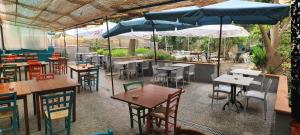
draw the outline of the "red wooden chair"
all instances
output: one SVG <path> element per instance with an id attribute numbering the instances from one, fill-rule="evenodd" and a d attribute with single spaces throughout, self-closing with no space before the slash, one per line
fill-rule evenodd
<path id="1" fill-rule="evenodd" d="M 37 75 L 37 79 L 38 81 L 41 80 L 47 80 L 54 79 L 54 74 L 50 73 L 48 74 L 41 74 Z"/>
<path id="2" fill-rule="evenodd" d="M 173 130 L 175 133 L 176 127 L 177 113 L 180 97 L 184 90 L 180 89 L 178 91 L 172 94 L 169 94 L 168 97 L 167 101 L 166 106 L 161 105 L 161 106 L 156 107 L 150 114 L 150 116 L 154 117 L 158 126 L 161 126 L 162 121 L 164 121 L 165 130 L 164 131 L 165 135 L 168 135 L 169 130 L 169 126 L 172 125 L 173 125 Z M 170 119 L 173 119 L 173 121 L 172 123 Z"/>
<path id="3" fill-rule="evenodd" d="M 61 54 L 57 52 L 53 52 L 52 56 L 53 58 L 57 58 L 61 57 Z"/>
<path id="4" fill-rule="evenodd" d="M 42 65 L 39 63 L 29 63 L 29 77 L 31 81 L 33 77 L 36 77 L 42 73 Z"/>
<path id="5" fill-rule="evenodd" d="M 60 58 L 56 61 L 54 61 L 53 65 L 54 73 L 59 74 L 63 73 L 64 75 L 65 71 L 65 69 L 68 67 L 64 66 L 67 64 L 65 64 L 66 60 L 62 58 Z"/>
<path id="6" fill-rule="evenodd" d="M 9 63 L 15 63 L 17 58 L 17 55 L 7 55 L 6 57 L 6 61 L 4 62 Z"/>

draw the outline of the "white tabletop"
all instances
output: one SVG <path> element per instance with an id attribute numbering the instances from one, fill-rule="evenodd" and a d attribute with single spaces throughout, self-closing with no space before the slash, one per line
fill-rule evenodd
<path id="1" fill-rule="evenodd" d="M 231 73 L 235 73 L 240 74 L 252 76 L 259 76 L 260 75 L 262 71 L 253 70 L 243 69 L 235 69 L 231 71 Z"/>
<path id="2" fill-rule="evenodd" d="M 118 61 L 114 62 L 114 64 L 125 65 L 129 64 L 130 63 L 140 63 L 146 61 L 144 60 L 129 60 L 125 61 Z"/>
<path id="3" fill-rule="evenodd" d="M 171 66 L 184 67 L 188 67 L 192 65 L 193 65 L 195 64 L 191 64 L 181 63 L 175 63 L 177 64 L 172 64 Z"/>
<path id="4" fill-rule="evenodd" d="M 224 74 L 214 79 L 214 81 L 222 83 L 224 83 L 238 85 L 245 86 L 249 86 L 250 84 L 253 80 L 253 78 L 249 77 L 236 76 L 232 75 Z"/>

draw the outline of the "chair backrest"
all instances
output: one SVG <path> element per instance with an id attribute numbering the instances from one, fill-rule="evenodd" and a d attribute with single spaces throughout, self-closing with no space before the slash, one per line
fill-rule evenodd
<path id="1" fill-rule="evenodd" d="M 61 57 L 61 54 L 58 52 L 53 52 L 52 57 L 55 58 Z"/>
<path id="2" fill-rule="evenodd" d="M 6 77 L 10 77 L 10 79 L 14 79 L 12 80 L 17 81 L 17 64 L 7 64 L 3 65 L 3 76 Z"/>
<path id="3" fill-rule="evenodd" d="M 124 84 L 123 85 L 125 92 L 127 92 L 127 91 L 139 88 L 142 88 L 144 86 L 144 82 L 142 81 L 136 81 L 132 82 Z"/>
<path id="4" fill-rule="evenodd" d="M 47 80 L 54 79 L 54 74 L 50 73 L 48 74 L 41 74 L 37 75 L 37 79 L 38 81 L 41 80 Z"/>
<path id="5" fill-rule="evenodd" d="M 180 67 L 182 68 L 177 68 L 179 69 L 175 70 L 176 72 L 176 77 L 181 77 L 182 76 L 183 78 L 184 68 Z"/>
<path id="6" fill-rule="evenodd" d="M 89 135 L 113 135 L 113 131 L 114 130 L 110 129 L 105 132 L 96 132 Z"/>
<path id="7" fill-rule="evenodd" d="M 190 65 L 189 68 L 189 73 L 191 73 L 195 72 L 195 65 Z"/>
<path id="8" fill-rule="evenodd" d="M 18 55 L 7 55 L 6 58 L 6 63 L 12 63 L 16 62 L 17 56 Z"/>
<path id="9" fill-rule="evenodd" d="M 136 70 L 137 66 L 137 63 L 133 62 L 135 63 L 128 63 L 127 68 L 130 70 Z"/>
<path id="10" fill-rule="evenodd" d="M 158 74 L 157 67 L 158 69 L 158 65 L 152 65 L 152 67 L 153 75 L 157 75 Z"/>
<path id="11" fill-rule="evenodd" d="M 10 78 L 8 77 L 0 77 L 0 83 L 3 83 L 10 82 Z"/>
<path id="12" fill-rule="evenodd" d="M 169 121 L 169 117 L 172 117 L 174 119 L 175 123 L 173 123 L 174 127 L 176 127 L 177 114 L 179 103 L 180 97 L 183 92 L 182 88 L 181 90 L 180 88 L 179 90 L 172 94 L 169 94 L 167 99 L 166 106 L 165 118 L 165 122 L 167 123 L 171 123 Z M 165 124 L 167 125 L 169 124 Z M 172 112 L 174 113 L 171 113 Z"/>
<path id="13" fill-rule="evenodd" d="M 88 70 L 87 74 L 89 75 L 93 75 L 98 73 L 100 68 L 99 65 L 94 66 L 96 67 L 89 67 Z"/>
<path id="14" fill-rule="evenodd" d="M 269 79 L 266 86 L 265 90 L 264 99 L 266 99 L 267 94 L 270 89 L 272 83 L 272 79 Z"/>
<path id="15" fill-rule="evenodd" d="M 206 135 L 198 131 L 191 129 L 184 129 L 179 126 L 179 127 L 176 128 L 176 130 L 175 135 Z"/>
<path id="16" fill-rule="evenodd" d="M 42 96 L 42 99 L 45 99 L 46 110 L 48 115 L 49 119 L 51 119 L 51 113 L 62 111 L 68 111 L 68 117 L 70 117 L 71 116 L 73 101 L 74 94 L 73 91 L 68 91 L 70 92 L 63 93 L 59 93 L 48 95 L 46 95 Z M 62 99 L 60 98 L 64 98 L 64 100 L 54 100 L 57 99 Z"/>
<path id="17" fill-rule="evenodd" d="M 29 66 L 29 73 L 32 74 L 41 74 L 42 72 L 42 65 L 39 63 L 30 63 Z"/>
<path id="18" fill-rule="evenodd" d="M 36 60 L 27 60 L 27 63 L 38 63 L 40 61 Z"/>
<path id="19" fill-rule="evenodd" d="M 142 68 L 144 69 L 148 69 L 149 67 L 149 61 L 143 61 L 142 64 Z"/>
<path id="20" fill-rule="evenodd" d="M 0 112 L 4 112 L 11 111 L 15 114 L 13 115 L 16 115 L 17 105 L 17 101 L 16 103 L 17 97 L 17 96 L 16 92 L 12 92 L 14 93 L 0 94 L 0 106 L 1 104 L 0 108 Z"/>

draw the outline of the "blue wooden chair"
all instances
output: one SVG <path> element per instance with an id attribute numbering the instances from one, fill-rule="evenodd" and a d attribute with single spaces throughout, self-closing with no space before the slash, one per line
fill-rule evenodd
<path id="1" fill-rule="evenodd" d="M 46 108 L 45 115 L 45 131 L 46 135 L 47 135 L 49 130 L 50 135 L 54 134 L 53 133 L 52 125 L 53 120 L 65 119 L 65 128 L 67 135 L 70 135 L 71 121 L 71 115 L 72 109 L 74 92 L 68 92 L 66 93 L 59 93 L 55 94 L 47 95 L 42 96 L 42 99 L 45 99 Z M 63 98 L 66 100 L 54 100 L 58 98 Z"/>
<path id="2" fill-rule="evenodd" d="M 88 69 L 88 70 L 85 75 L 81 76 L 83 77 L 82 81 L 83 79 L 83 85 L 85 89 L 86 87 L 87 85 L 91 91 L 92 90 L 92 86 L 97 87 L 98 87 L 98 83 L 100 83 L 96 80 L 99 80 L 99 71 L 100 67 L 98 65 L 96 66 Z M 97 88 L 96 90 L 98 90 Z"/>
<path id="3" fill-rule="evenodd" d="M 12 121 L 12 126 L 11 128 L 3 129 L 0 131 L 0 135 L 2 131 L 9 130 L 13 130 L 13 134 L 16 135 L 17 133 L 17 129 L 19 126 L 19 118 L 17 108 L 17 102 L 16 104 L 17 96 L 15 91 L 14 93 L 2 94 L 0 94 L 0 119 L 5 119 L 10 118 Z"/>
<path id="4" fill-rule="evenodd" d="M 95 132 L 89 135 L 113 135 L 113 130 L 110 129 L 105 132 Z"/>
<path id="5" fill-rule="evenodd" d="M 129 109 L 130 119 L 131 128 L 133 128 L 133 121 L 136 121 L 138 123 L 139 129 L 140 134 L 142 134 L 142 129 L 141 118 L 145 124 L 145 116 L 146 118 L 145 108 L 143 108 L 143 107 L 131 104 L 128 104 Z M 129 92 L 127 91 L 132 90 L 138 88 L 142 88 L 144 85 L 143 81 L 134 81 L 136 82 L 126 83 L 128 84 L 123 84 L 123 85 L 125 92 Z M 137 120 L 135 119 L 134 118 L 135 115 L 137 118 Z M 136 114 L 134 111 L 132 110 L 136 110 Z"/>
<path id="6" fill-rule="evenodd" d="M 13 81 L 17 81 L 17 65 L 15 64 L 6 64 L 4 65 L 3 66 L 3 77 L 7 77 L 11 79 Z"/>

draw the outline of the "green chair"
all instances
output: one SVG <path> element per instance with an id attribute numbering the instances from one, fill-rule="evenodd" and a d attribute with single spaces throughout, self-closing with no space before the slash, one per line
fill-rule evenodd
<path id="1" fill-rule="evenodd" d="M 97 92 L 98 90 L 99 82 L 96 80 L 99 80 L 99 71 L 100 67 L 98 66 L 94 66 L 96 67 L 88 68 L 88 71 L 81 77 L 83 77 L 82 81 L 83 79 L 83 86 L 85 89 L 87 85 L 91 91 L 92 90 L 92 86 L 96 87 Z"/>
<path id="2" fill-rule="evenodd" d="M 95 132 L 89 135 L 113 135 L 113 131 L 110 129 L 105 132 Z"/>
<path id="3" fill-rule="evenodd" d="M 16 103 L 17 97 L 16 92 L 12 93 L 4 94 L 0 94 L 0 119 L 6 119 L 10 118 L 12 121 L 12 128 L 2 129 L 0 133 L 7 130 L 13 130 L 13 134 L 16 135 L 17 133 L 17 129 L 19 126 L 19 120 L 17 102 Z"/>
<path id="4" fill-rule="evenodd" d="M 8 77 L 13 81 L 17 81 L 17 65 L 15 64 L 7 64 L 3 65 L 3 77 Z"/>
<path id="5" fill-rule="evenodd" d="M 71 123 L 71 115 L 72 109 L 74 92 L 67 92 L 65 93 L 59 93 L 48 95 L 46 95 L 42 96 L 42 100 L 45 100 L 46 110 L 45 112 L 44 110 L 45 116 L 45 134 L 47 135 L 49 130 L 50 135 L 54 134 L 53 133 L 53 126 L 52 122 L 55 120 L 64 119 L 65 121 L 65 128 L 67 135 L 70 135 Z M 54 100 L 58 98 L 63 98 L 66 100 Z"/>
<path id="6" fill-rule="evenodd" d="M 143 119 L 143 123 L 145 123 L 145 119 L 146 115 L 145 112 L 145 108 L 143 108 L 143 107 L 131 104 L 128 103 L 130 118 L 131 129 L 132 128 L 134 127 L 133 121 L 137 122 L 139 127 L 139 133 L 142 134 L 142 130 L 141 119 Z M 138 88 L 142 88 L 144 85 L 143 81 L 134 81 L 136 82 L 126 83 L 128 84 L 123 84 L 123 85 L 125 92 L 129 92 L 127 91 L 132 90 Z M 135 115 L 137 118 L 137 120 L 135 119 L 134 118 Z M 136 113 L 133 112 L 133 110 L 136 110 Z"/>

